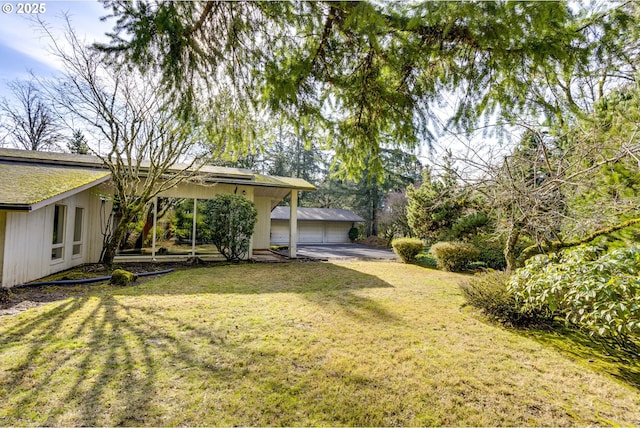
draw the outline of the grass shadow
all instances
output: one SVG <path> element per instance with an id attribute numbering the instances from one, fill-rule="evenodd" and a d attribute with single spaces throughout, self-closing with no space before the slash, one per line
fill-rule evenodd
<path id="1" fill-rule="evenodd" d="M 207 294 L 244 294 L 293 293 L 331 293 L 352 290 L 372 288 L 392 288 L 392 285 L 375 276 L 330 263 L 307 262 L 307 263 L 226 265 L 178 271 L 159 278 L 152 282 L 122 289 L 121 295 L 184 295 Z M 238 271 L 242 271 L 242 276 L 238 277 Z"/>
<path id="2" fill-rule="evenodd" d="M 543 329 L 518 330 L 519 334 L 532 339 L 546 346 L 550 346 L 578 362 L 591 369 L 612 376 L 640 391 L 640 358 L 637 345 L 633 345 L 626 349 L 614 346 L 603 340 L 599 340 L 582 331 L 569 328 L 559 323 L 552 328 L 541 330 Z"/>

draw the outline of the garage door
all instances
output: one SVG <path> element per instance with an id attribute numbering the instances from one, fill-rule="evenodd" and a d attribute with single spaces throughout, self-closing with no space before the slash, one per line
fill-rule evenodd
<path id="1" fill-rule="evenodd" d="M 280 222 L 272 221 L 271 227 L 270 242 L 271 244 L 278 245 L 289 244 L 289 228 L 288 221 Z"/>
<path id="2" fill-rule="evenodd" d="M 349 241 L 348 234 L 351 224 L 349 223 L 327 223 L 326 226 L 326 243 L 348 243 Z"/>
<path id="3" fill-rule="evenodd" d="M 324 233 L 324 224 L 321 222 L 305 221 L 298 222 L 298 243 L 308 243 L 310 244 L 315 243 L 323 243 Z"/>

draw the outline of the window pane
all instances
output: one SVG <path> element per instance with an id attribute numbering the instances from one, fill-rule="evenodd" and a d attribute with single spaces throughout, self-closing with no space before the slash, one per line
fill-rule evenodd
<path id="1" fill-rule="evenodd" d="M 55 205 L 54 210 L 53 238 L 52 241 L 53 244 L 60 244 L 64 242 L 64 230 L 65 212 L 66 206 L 60 205 Z"/>
<path id="2" fill-rule="evenodd" d="M 78 206 L 75 210 L 74 234 L 73 242 L 77 242 L 82 241 L 82 231 L 83 217 L 83 213 L 84 209 L 82 208 L 78 208 Z"/>
<path id="3" fill-rule="evenodd" d="M 81 254 L 82 244 L 74 244 L 72 253 L 73 255 L 77 255 Z"/>
<path id="4" fill-rule="evenodd" d="M 52 260 L 61 259 L 63 255 L 63 249 L 62 247 L 52 248 Z"/>

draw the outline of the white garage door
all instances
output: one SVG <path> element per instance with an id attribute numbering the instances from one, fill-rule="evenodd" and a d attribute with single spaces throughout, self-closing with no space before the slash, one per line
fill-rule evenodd
<path id="1" fill-rule="evenodd" d="M 324 233 L 324 225 L 322 222 L 306 221 L 299 221 L 298 224 L 298 243 L 323 243 Z"/>
<path id="2" fill-rule="evenodd" d="M 271 226 L 270 243 L 276 245 L 283 245 L 289 243 L 289 226 L 288 221 L 280 222 L 282 221 L 272 221 Z"/>
<path id="3" fill-rule="evenodd" d="M 348 236 L 348 232 L 351 227 L 351 223 L 326 223 L 326 243 L 346 243 L 350 242 Z"/>

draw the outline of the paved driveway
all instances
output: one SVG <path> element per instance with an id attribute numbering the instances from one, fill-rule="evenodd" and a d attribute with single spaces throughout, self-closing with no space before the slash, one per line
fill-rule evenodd
<path id="1" fill-rule="evenodd" d="M 393 260 L 397 258 L 391 249 L 377 248 L 356 244 L 342 244 L 318 245 L 298 244 L 297 249 L 297 253 L 298 257 L 306 257 L 318 259 L 348 259 L 352 258 L 365 259 L 380 259 Z"/>

